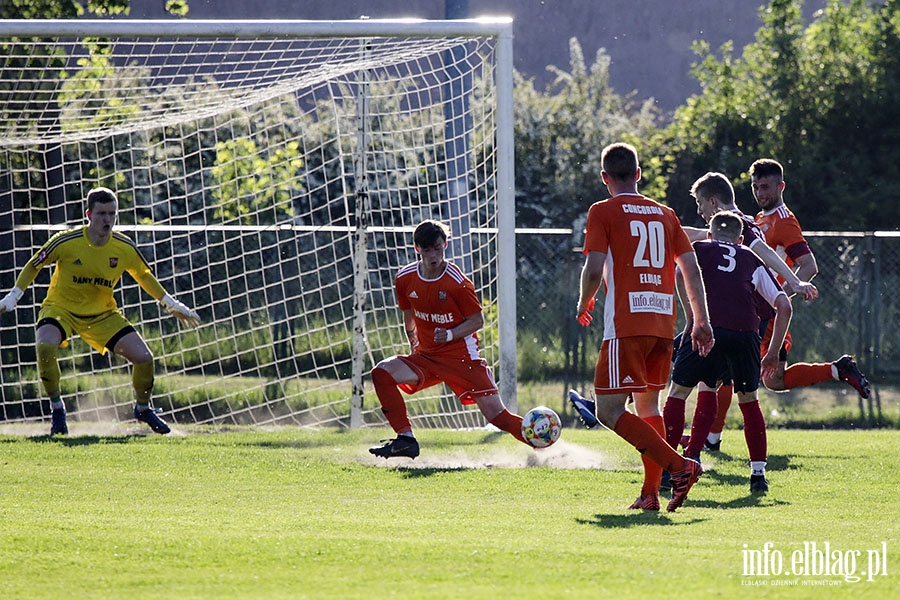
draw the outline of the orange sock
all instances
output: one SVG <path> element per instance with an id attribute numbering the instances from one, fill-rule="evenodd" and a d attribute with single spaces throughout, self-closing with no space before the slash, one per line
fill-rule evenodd
<path id="1" fill-rule="evenodd" d="M 372 372 L 372 380 L 384 414 L 395 433 L 403 433 L 411 430 L 411 424 L 409 420 L 406 405 L 394 379 L 387 371 L 376 367 Z"/>
<path id="2" fill-rule="evenodd" d="M 511 434 L 518 440 L 528 445 L 522 434 L 522 417 L 512 413 L 505 409 L 494 418 L 490 422 L 496 427 Z"/>
<path id="3" fill-rule="evenodd" d="M 795 363 L 786 368 L 784 375 L 784 384 L 786 391 L 794 388 L 811 386 L 819 383 L 833 380 L 831 363 Z"/>
<path id="4" fill-rule="evenodd" d="M 658 465 L 671 473 L 675 473 L 684 470 L 684 458 L 677 453 L 657 432 L 653 427 L 632 413 L 626 412 L 619 417 L 614 429 L 615 433 L 632 445 L 643 455 L 645 454 Z"/>
<path id="5" fill-rule="evenodd" d="M 641 456 L 644 469 L 644 480 L 641 492 L 642 496 L 658 493 L 661 480 L 662 468 L 644 453 Z M 655 416 L 645 417 L 643 420 L 651 426 L 661 437 L 665 437 L 665 426 L 662 416 L 657 415 Z"/>
<path id="6" fill-rule="evenodd" d="M 719 434 L 723 431 L 726 420 L 726 416 L 732 402 L 733 390 L 733 385 L 723 385 L 718 388 L 717 394 L 718 408 L 715 420 L 713 422 L 710 432 Z"/>

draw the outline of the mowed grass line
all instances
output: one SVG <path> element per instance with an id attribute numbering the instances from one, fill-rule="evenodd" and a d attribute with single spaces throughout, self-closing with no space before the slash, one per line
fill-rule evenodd
<path id="1" fill-rule="evenodd" d="M 740 432 L 727 430 L 722 454 L 703 455 L 708 470 L 677 513 L 645 513 L 625 510 L 638 492 L 642 477 L 638 454 L 612 433 L 566 428 L 563 440 L 548 451 L 533 453 L 507 436 L 488 432 L 419 431 L 423 454 L 416 460 L 376 461 L 365 448 L 390 434 L 387 430 L 252 429 L 217 432 L 196 427 L 167 437 L 135 435 L 78 435 L 52 440 L 44 436 L 0 435 L 0 598 L 503 598 L 507 597 L 632 598 L 663 596 L 729 598 L 736 594 L 770 598 L 896 598 L 900 589 L 900 528 L 898 432 L 891 431 L 770 431 L 769 496 L 753 497 L 747 491 L 746 449 Z M 768 541 L 782 554 L 787 571 L 792 553 L 808 541 L 843 552 L 862 551 L 855 572 L 865 570 L 866 550 L 887 547 L 887 575 L 850 584 L 841 577 L 744 577 L 744 551 L 762 550 Z"/>

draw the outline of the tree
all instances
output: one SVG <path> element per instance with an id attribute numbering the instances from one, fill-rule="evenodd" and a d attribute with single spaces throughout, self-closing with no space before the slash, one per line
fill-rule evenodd
<path id="1" fill-rule="evenodd" d="M 863 0 L 833 1 L 806 27 L 800 13 L 801 0 L 775 0 L 761 11 L 763 24 L 754 43 L 747 46 L 740 57 L 734 57 L 731 45 L 721 47 L 717 58 L 705 43 L 695 45 L 700 59 L 693 71 L 703 89 L 677 110 L 673 122 L 656 141 L 656 153 L 663 156 L 668 179 L 667 200 L 687 222 L 693 220 L 694 204 L 687 191 L 692 181 L 707 171 L 722 171 L 731 177 L 738 193 L 738 204 L 750 212 L 756 208 L 749 190 L 747 168 L 757 157 L 773 157 L 786 165 L 786 200 L 808 229 L 877 229 L 900 220 L 900 208 L 884 200 L 900 192 L 893 168 L 900 159 L 900 147 L 896 143 L 898 126 L 894 117 L 900 110 L 900 60 L 898 56 L 900 32 L 900 3 L 893 0 L 872 7 Z"/>
<path id="2" fill-rule="evenodd" d="M 651 99 L 636 107 L 631 97 L 623 97 L 615 92 L 609 82 L 610 59 L 603 48 L 599 49 L 592 65 L 587 65 L 580 45 L 574 37 L 570 42 L 570 71 L 548 66 L 557 78 L 545 91 L 535 90 L 533 80 L 526 80 L 517 72 L 515 86 L 515 121 L 517 225 L 525 227 L 571 227 L 575 220 L 582 217 L 591 203 L 603 198 L 604 189 L 600 175 L 600 154 L 604 146 L 614 141 L 623 140 L 633 142 L 640 148 L 646 138 L 656 131 L 657 114 Z"/>

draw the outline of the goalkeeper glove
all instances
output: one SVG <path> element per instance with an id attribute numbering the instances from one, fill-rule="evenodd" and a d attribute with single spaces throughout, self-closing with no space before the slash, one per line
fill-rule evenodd
<path id="1" fill-rule="evenodd" d="M 0 302 L 0 314 L 7 312 L 13 312 L 24 293 L 24 291 L 18 287 L 14 287 Z"/>
<path id="2" fill-rule="evenodd" d="M 177 300 L 167 294 L 159 301 L 166 308 L 168 312 L 180 321 L 184 325 L 189 327 L 196 328 L 200 322 L 199 316 L 196 312 Z"/>

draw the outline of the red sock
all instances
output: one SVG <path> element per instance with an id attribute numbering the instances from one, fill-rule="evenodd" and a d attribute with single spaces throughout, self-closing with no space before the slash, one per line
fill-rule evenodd
<path id="1" fill-rule="evenodd" d="M 664 436 L 667 442 L 672 448 L 676 450 L 683 434 L 685 422 L 685 399 L 669 396 L 666 400 L 663 411 L 663 415 L 665 431 Z"/>
<path id="2" fill-rule="evenodd" d="M 766 424 L 758 401 L 752 401 L 754 402 L 738 403 L 743 415 L 744 425 L 744 434 L 748 449 L 750 461 L 767 461 L 767 439 Z"/>
<path id="3" fill-rule="evenodd" d="M 697 402 L 691 428 L 690 441 L 685 451 L 685 456 L 694 457 L 699 456 L 718 412 L 718 402 L 716 392 L 712 391 L 698 391 Z"/>
<path id="4" fill-rule="evenodd" d="M 518 440 L 528 445 L 522 434 L 522 417 L 512 413 L 505 409 L 490 421 L 496 427 L 511 434 Z"/>
<path id="5" fill-rule="evenodd" d="M 787 391 L 794 388 L 811 386 L 820 383 L 833 380 L 831 363 L 796 363 L 786 368 L 784 375 L 784 386 Z"/>
<path id="6" fill-rule="evenodd" d="M 615 433 L 621 437 L 637 449 L 641 454 L 645 454 L 658 465 L 671 473 L 675 473 L 684 470 L 684 458 L 668 445 L 666 441 L 647 423 L 635 415 L 626 411 L 619 418 L 614 429 Z"/>
<path id="7" fill-rule="evenodd" d="M 733 385 L 729 384 L 720 386 L 717 392 L 718 407 L 716 417 L 711 427 L 710 432 L 719 434 L 723 431 L 726 420 L 727 413 L 732 402 L 733 390 Z"/>
<path id="8" fill-rule="evenodd" d="M 644 480 L 641 491 L 642 496 L 658 493 L 661 480 L 662 468 L 655 462 L 648 457 L 646 453 L 641 455 L 644 471 Z M 643 418 L 661 437 L 665 435 L 665 426 L 663 422 L 663 417 L 657 415 Z"/>
<path id="9" fill-rule="evenodd" d="M 395 433 L 407 432 L 412 429 L 408 414 L 406 405 L 394 379 L 387 371 L 376 367 L 372 372 L 372 380 L 384 414 Z"/>

